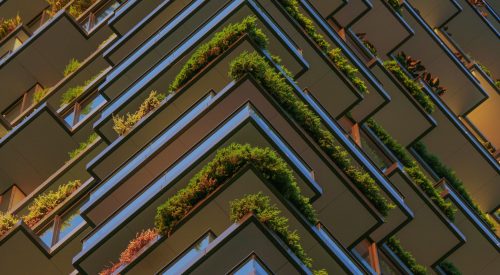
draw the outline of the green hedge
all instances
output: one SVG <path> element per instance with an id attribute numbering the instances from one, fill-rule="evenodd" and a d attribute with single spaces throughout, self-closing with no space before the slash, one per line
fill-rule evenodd
<path id="1" fill-rule="evenodd" d="M 208 196 L 218 187 L 222 185 L 242 168 L 246 165 L 251 164 L 262 173 L 262 176 L 267 180 L 313 224 L 317 223 L 316 213 L 309 201 L 309 199 L 301 195 L 301 191 L 285 161 L 280 158 L 273 150 L 266 148 L 252 147 L 247 144 L 243 145 L 239 144 L 232 144 L 227 147 L 218 150 L 214 158 L 206 165 L 189 181 L 188 185 L 169 198 L 165 203 L 158 207 L 155 219 L 155 226 L 159 233 L 163 235 L 168 235 L 174 228 L 196 204 L 200 202 Z"/>
<path id="2" fill-rule="evenodd" d="M 427 195 L 443 212 L 449 219 L 453 221 L 456 210 L 451 203 L 444 200 L 441 196 L 438 190 L 435 189 L 432 181 L 427 178 L 415 160 L 413 160 L 403 147 L 379 125 L 371 118 L 367 123 L 370 128 L 378 137 L 391 151 L 399 160 L 403 165 L 406 172 L 413 180 Z"/>
<path id="3" fill-rule="evenodd" d="M 425 266 L 418 264 L 416 260 L 411 253 L 405 250 L 401 245 L 399 241 L 393 236 L 394 237 L 390 237 L 386 243 L 388 246 L 399 258 L 415 275 L 424 275 L 428 274 Z"/>
<path id="4" fill-rule="evenodd" d="M 381 193 L 381 191 L 369 174 L 352 164 L 348 153 L 339 145 L 335 144 L 333 135 L 322 125 L 321 120 L 306 104 L 298 99 L 294 94 L 293 88 L 286 82 L 283 76 L 275 71 L 263 57 L 256 53 L 250 53 L 244 52 L 231 62 L 229 75 L 236 80 L 247 74 L 252 75 L 272 96 L 318 144 L 347 175 L 382 214 L 386 216 L 390 210 L 394 207 Z"/>
<path id="5" fill-rule="evenodd" d="M 262 48 L 267 48 L 268 40 L 266 36 L 256 25 L 257 18 L 253 16 L 245 17 L 242 22 L 235 24 L 230 24 L 217 33 L 215 35 L 211 40 L 197 48 L 193 54 L 184 65 L 172 83 L 170 84 L 168 93 L 173 93 L 186 83 L 209 63 L 228 49 L 232 44 L 245 35 L 248 35 L 256 45 Z"/>
<path id="6" fill-rule="evenodd" d="M 422 142 L 417 142 L 413 147 L 419 155 L 430 167 L 439 177 L 445 178 L 450 185 L 460 194 L 462 198 L 466 200 L 467 202 L 485 223 L 489 226 L 491 230 L 496 231 L 495 225 L 492 219 L 482 211 L 480 207 L 476 204 L 470 195 L 467 191 L 462 181 L 458 178 L 453 170 L 442 163 L 440 159 L 436 156 L 430 153 Z"/>
<path id="7" fill-rule="evenodd" d="M 425 93 L 417 82 L 411 79 L 405 74 L 396 61 L 393 60 L 384 62 L 384 67 L 393 73 L 393 74 L 409 91 L 412 96 L 422 107 L 429 114 L 433 112 L 435 108 L 434 104 L 429 97 Z"/>
<path id="8" fill-rule="evenodd" d="M 443 270 L 446 275 L 460 275 L 462 274 L 455 265 L 448 261 L 443 261 L 440 265 L 441 269 Z"/>
<path id="9" fill-rule="evenodd" d="M 257 218 L 261 222 L 278 235 L 278 236 L 308 268 L 312 268 L 312 259 L 308 257 L 300 242 L 300 237 L 296 231 L 290 231 L 287 218 L 280 216 L 281 212 L 275 205 L 271 205 L 269 197 L 266 196 L 259 192 L 260 193 L 246 195 L 242 198 L 230 202 L 230 218 L 234 223 L 239 221 L 248 214 L 253 213 Z M 314 274 L 327 274 L 325 270 L 321 270 L 319 271 L 315 271 Z"/>
<path id="10" fill-rule="evenodd" d="M 360 92 L 364 93 L 368 93 L 367 87 L 363 80 L 356 75 L 358 72 L 357 68 L 349 64 L 348 60 L 343 56 L 340 48 L 331 49 L 331 46 L 322 35 L 318 33 L 311 19 L 300 12 L 299 8 L 299 4 L 297 0 L 278 0 L 290 16 L 295 19 L 297 23 L 301 26 L 308 35 L 319 47 L 332 61 L 341 72 L 342 72 L 352 81 L 353 85 L 357 87 Z"/>

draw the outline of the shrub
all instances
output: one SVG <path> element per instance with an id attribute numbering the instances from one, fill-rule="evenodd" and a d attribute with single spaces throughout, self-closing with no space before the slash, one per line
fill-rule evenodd
<path id="1" fill-rule="evenodd" d="M 426 112 L 430 114 L 434 111 L 434 103 L 430 100 L 429 96 L 425 94 L 425 93 L 417 82 L 409 78 L 403 71 L 399 66 L 397 62 L 393 60 L 384 62 L 384 67 L 393 73 L 394 76 L 407 88 L 411 95 L 422 107 Z"/>
<path id="2" fill-rule="evenodd" d="M 377 56 L 377 50 L 375 46 L 366 38 L 366 33 L 356 33 L 356 35 L 361 41 L 366 48 L 375 56 Z"/>
<path id="3" fill-rule="evenodd" d="M 322 35 L 318 33 L 311 19 L 300 12 L 299 8 L 299 4 L 297 0 L 279 0 L 279 1 L 289 15 L 296 20 L 296 21 L 304 30 L 308 35 L 318 46 L 332 61 L 338 69 L 346 75 L 358 89 L 361 93 L 368 93 L 367 87 L 363 80 L 357 76 L 358 70 L 349 64 L 348 60 L 342 55 L 342 52 L 340 48 L 331 49 L 331 46 Z"/>
<path id="4" fill-rule="evenodd" d="M 401 245 L 399 241 L 393 236 L 394 237 L 390 237 L 386 243 L 388 246 L 411 271 L 416 275 L 426 275 L 427 273 L 426 267 L 422 265 L 418 264 L 416 260 L 411 253 L 405 250 L 404 249 Z"/>
<path id="5" fill-rule="evenodd" d="M 403 65 L 413 78 L 420 79 L 429 85 L 432 91 L 440 96 L 445 95 L 443 94 L 447 91 L 446 87 L 440 86 L 440 81 L 438 77 L 434 77 L 431 73 L 427 72 L 425 67 L 422 65 L 420 60 L 415 59 L 410 56 L 405 54 L 404 52 L 400 52 L 395 58 Z"/>
<path id="6" fill-rule="evenodd" d="M 420 188 L 443 212 L 449 219 L 453 221 L 456 210 L 450 202 L 445 201 L 434 187 L 432 181 L 428 179 L 415 160 L 413 160 L 403 147 L 379 125 L 372 119 L 368 119 L 367 124 L 375 134 L 389 149 L 399 160 L 403 164 L 405 172 L 412 178 L 415 184 L 420 187 Z"/>
<path id="7" fill-rule="evenodd" d="M 113 128 L 116 133 L 121 136 L 125 134 L 132 129 L 135 124 L 141 119 L 154 109 L 158 107 L 165 98 L 165 94 L 157 93 L 156 91 L 152 91 L 143 103 L 142 103 L 137 111 L 131 114 L 127 112 L 126 116 L 113 116 Z"/>
<path id="8" fill-rule="evenodd" d="M 25 221 L 24 222 L 30 227 L 32 227 L 35 225 L 49 213 L 72 194 L 75 191 L 81 186 L 81 180 L 74 180 L 62 185 L 55 191 L 50 191 L 37 197 L 32 204 L 28 207 L 29 213 L 21 218 Z"/>
<path id="9" fill-rule="evenodd" d="M 18 15 L 15 16 L 15 17 L 8 19 L 1 19 L 0 22 L 0 40 L 1 40 L 7 36 L 22 23 L 21 17 Z"/>
<path id="10" fill-rule="evenodd" d="M 482 220 L 489 226 L 491 230 L 496 231 L 495 225 L 491 218 L 481 210 L 481 209 L 474 201 L 470 195 L 467 191 L 462 181 L 458 178 L 453 170 L 442 163 L 440 159 L 436 156 L 430 153 L 422 142 L 417 142 L 413 147 L 419 155 L 430 167 L 438 176 L 446 179 L 447 181 L 460 195 L 471 207 Z"/>
<path id="11" fill-rule="evenodd" d="M 45 12 L 51 16 L 53 16 L 59 11 L 67 5 L 71 0 L 46 0 L 46 1 L 50 6 L 50 8 Z"/>
<path id="12" fill-rule="evenodd" d="M 249 53 L 245 52 L 231 62 L 229 75 L 236 80 L 248 73 L 254 77 L 271 95 L 294 119 L 318 144 L 346 174 L 373 204 L 379 210 L 382 215 L 386 216 L 390 209 L 394 208 L 394 205 L 388 202 L 371 176 L 361 169 L 352 164 L 347 151 L 335 143 L 333 135 L 322 125 L 321 120 L 305 103 L 296 98 L 292 87 L 286 82 L 284 77 L 275 71 L 263 57 L 256 53 Z"/>
<path id="13" fill-rule="evenodd" d="M 240 199 L 234 200 L 230 202 L 230 217 L 231 221 L 236 222 L 240 221 L 245 216 L 250 213 L 253 213 L 257 218 L 261 222 L 277 234 L 282 241 L 286 243 L 293 252 L 307 267 L 312 268 L 312 259 L 308 257 L 300 242 L 300 238 L 296 231 L 290 231 L 287 218 L 280 216 L 281 212 L 275 205 L 271 205 L 269 197 L 265 196 L 259 192 L 260 193 L 247 195 Z"/>
<path id="14" fill-rule="evenodd" d="M 76 0 L 70 5 L 69 10 L 69 14 L 73 16 L 75 18 L 77 18 L 82 14 L 91 6 L 96 2 L 99 0 Z"/>
<path id="15" fill-rule="evenodd" d="M 9 214 L 11 213 L 6 213 L 0 212 L 0 238 L 8 231 L 17 223 L 19 222 L 19 219 L 13 215 Z"/>
<path id="16" fill-rule="evenodd" d="M 256 17 L 250 16 L 245 18 L 242 22 L 235 24 L 230 24 L 219 32 L 209 41 L 198 48 L 183 66 L 173 82 L 169 85 L 169 89 L 168 93 L 173 93 L 186 83 L 209 63 L 225 51 L 235 42 L 244 35 L 248 35 L 259 47 L 263 48 L 267 47 L 268 40 L 264 33 L 256 26 Z"/>
<path id="17" fill-rule="evenodd" d="M 135 238 L 129 242 L 127 247 L 120 255 L 118 263 L 114 264 L 110 267 L 105 269 L 98 274 L 100 275 L 109 275 L 113 274 L 119 267 L 123 265 L 128 264 L 133 261 L 141 250 L 153 241 L 157 239 L 159 235 L 155 229 L 148 229 L 138 233 L 137 233 Z"/>
<path id="18" fill-rule="evenodd" d="M 401 8 L 402 4 L 401 4 L 400 0 L 387 0 L 388 4 L 398 13 L 401 14 Z"/>
<path id="19" fill-rule="evenodd" d="M 284 160 L 279 157 L 275 152 L 268 148 L 251 147 L 250 145 L 232 144 L 227 147 L 218 150 L 213 160 L 211 161 L 191 179 L 186 187 L 180 190 L 163 204 L 157 208 L 157 212 L 155 220 L 155 226 L 160 234 L 167 235 L 171 233 L 174 228 L 195 206 L 198 203 L 208 196 L 217 188 L 223 184 L 245 166 L 250 164 L 260 171 L 263 177 L 267 180 L 288 200 L 314 225 L 317 221 L 315 211 L 307 198 L 301 195 L 301 191 L 291 171 Z"/>
<path id="20" fill-rule="evenodd" d="M 451 263 L 452 262 L 447 261 L 443 261 L 440 265 L 441 269 L 443 270 L 446 275 L 461 275 L 461 273 L 456 266 Z"/>
<path id="21" fill-rule="evenodd" d="M 33 103 L 36 104 L 42 101 L 43 99 L 48 93 L 50 89 L 51 88 L 43 88 L 45 89 L 40 89 L 35 91 L 33 95 Z"/>
<path id="22" fill-rule="evenodd" d="M 61 98 L 60 107 L 63 107 L 70 103 L 77 98 L 85 91 L 86 87 L 92 83 L 102 72 L 98 73 L 100 74 L 95 75 L 89 79 L 85 81 L 83 85 L 76 86 L 70 88 L 61 95 Z"/>
<path id="23" fill-rule="evenodd" d="M 63 73 L 64 77 L 66 77 L 77 70 L 81 67 L 81 63 L 76 59 L 72 58 L 66 66 L 64 71 Z"/>
<path id="24" fill-rule="evenodd" d="M 88 138 L 86 141 L 80 143 L 78 148 L 68 153 L 70 160 L 74 158 L 78 155 L 94 142 L 98 137 L 99 136 L 95 133 L 92 133 Z"/>

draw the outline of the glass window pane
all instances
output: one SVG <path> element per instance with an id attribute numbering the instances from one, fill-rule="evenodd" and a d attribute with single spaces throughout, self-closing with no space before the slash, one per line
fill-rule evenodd
<path id="1" fill-rule="evenodd" d="M 73 108 L 72 106 L 71 111 L 70 111 L 65 115 L 64 119 L 68 125 L 73 126 L 75 122 L 74 119 L 75 116 L 74 111 L 74 106 Z"/>
<path id="2" fill-rule="evenodd" d="M 44 229 L 43 229 L 39 235 L 40 239 L 49 247 L 53 246 L 52 245 L 53 238 L 54 232 L 54 225 L 52 221 L 51 224 Z"/>
<path id="3" fill-rule="evenodd" d="M 166 269 L 162 274 L 169 275 L 180 274 L 180 271 L 196 257 L 204 251 L 213 240 L 213 235 L 208 233 L 205 237 L 200 240 L 181 256 L 172 263 L 168 265 Z"/>
<path id="4" fill-rule="evenodd" d="M 113 11 L 117 9 L 120 5 L 119 3 L 115 1 L 114 3 L 105 8 L 98 11 L 95 18 L 95 26 L 99 25 L 107 16 L 113 13 Z"/>
<path id="5" fill-rule="evenodd" d="M 263 266 L 257 258 L 252 257 L 244 264 L 236 270 L 233 274 L 236 275 L 244 275 L 249 274 L 262 275 L 266 275 L 271 274 L 267 272 L 267 271 Z"/>
<path id="6" fill-rule="evenodd" d="M 66 237 L 78 226 L 84 221 L 79 212 L 80 207 L 76 207 L 75 209 L 69 212 L 63 216 L 62 215 L 61 220 L 59 235 L 59 241 L 64 239 Z"/>
<path id="7" fill-rule="evenodd" d="M 96 94 L 98 95 L 92 99 L 93 100 L 88 101 L 81 106 L 80 114 L 78 120 L 79 121 L 83 121 L 86 117 L 100 106 L 105 102 L 105 98 L 100 94 Z"/>

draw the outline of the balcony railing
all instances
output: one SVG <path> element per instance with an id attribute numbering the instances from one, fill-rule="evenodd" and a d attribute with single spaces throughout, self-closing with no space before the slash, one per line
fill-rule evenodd
<path id="1" fill-rule="evenodd" d="M 90 11 L 84 18 L 81 22 L 81 26 L 89 33 L 99 26 L 109 18 L 114 12 L 116 10 L 121 6 L 121 1 L 115 0 L 111 0 L 113 1 L 109 1 L 103 5 L 101 5 L 95 10 Z"/>

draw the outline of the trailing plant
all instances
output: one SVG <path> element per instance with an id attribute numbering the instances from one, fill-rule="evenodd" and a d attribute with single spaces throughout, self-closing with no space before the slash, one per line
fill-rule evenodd
<path id="1" fill-rule="evenodd" d="M 405 54 L 404 52 L 400 52 L 396 57 L 396 58 L 406 69 L 412 76 L 414 78 L 420 79 L 427 83 L 434 92 L 440 96 L 444 94 L 448 90 L 444 87 L 439 85 L 440 83 L 439 78 L 431 75 L 421 63 L 421 61 L 415 59 L 410 56 Z"/>
<path id="2" fill-rule="evenodd" d="M 82 64 L 76 59 L 72 58 L 66 66 L 64 72 L 63 71 L 63 76 L 66 77 L 80 68 Z"/>
<path id="3" fill-rule="evenodd" d="M 132 129 L 135 124 L 141 119 L 153 110 L 158 107 L 165 98 L 165 94 L 157 93 L 156 91 L 152 91 L 142 104 L 140 106 L 138 110 L 132 114 L 128 113 L 124 116 L 113 116 L 113 128 L 116 133 L 121 136 L 125 134 Z"/>
<path id="4" fill-rule="evenodd" d="M 460 275 L 462 274 L 455 265 L 448 261 L 444 261 L 439 265 L 446 275 Z"/>
<path id="5" fill-rule="evenodd" d="M 307 105 L 295 96 L 292 86 L 287 83 L 282 75 L 276 72 L 264 58 L 255 52 L 251 53 L 244 52 L 231 62 L 229 76 L 235 80 L 237 80 L 247 74 L 252 75 L 256 81 L 266 89 L 271 95 L 318 144 L 345 173 L 372 203 L 379 211 L 382 215 L 386 216 L 390 209 L 394 208 L 394 205 L 388 202 L 382 194 L 380 189 L 376 184 L 374 180 L 368 173 L 352 164 L 348 152 L 339 145 L 335 143 L 333 135 L 322 125 L 321 120 Z"/>
<path id="6" fill-rule="evenodd" d="M 388 246 L 399 258 L 415 275 L 424 275 L 428 274 L 425 266 L 418 264 L 416 260 L 411 253 L 407 251 L 401 246 L 400 241 L 393 236 L 391 237 L 390 237 L 386 243 Z"/>
<path id="7" fill-rule="evenodd" d="M 87 139 L 87 140 L 80 143 L 78 148 L 68 153 L 70 160 L 76 157 L 77 156 L 95 141 L 98 137 L 99 136 L 95 133 L 92 133 Z"/>
<path id="8" fill-rule="evenodd" d="M 429 97 L 422 89 L 418 83 L 414 80 L 409 78 L 403 71 L 399 66 L 397 62 L 393 60 L 384 62 L 384 67 L 393 73 L 393 74 L 408 90 L 412 96 L 422 107 L 427 113 L 432 113 L 435 107 L 434 104 Z"/>
<path id="9" fill-rule="evenodd" d="M 123 265 L 129 264 L 131 262 L 135 259 L 141 250 L 149 244 L 154 240 L 156 240 L 159 236 L 155 229 L 148 229 L 137 233 L 135 238 L 130 241 L 126 249 L 120 254 L 119 261 L 110 267 L 103 270 L 98 275 L 111 275 Z"/>
<path id="10" fill-rule="evenodd" d="M 332 49 L 330 44 L 326 40 L 316 29 L 312 20 L 300 12 L 299 8 L 299 4 L 297 0 L 279 0 L 279 1 L 289 15 L 296 20 L 296 21 L 304 30 L 308 35 L 318 46 L 332 61 L 338 69 L 346 75 L 358 89 L 361 93 L 368 93 L 367 87 L 363 80 L 357 76 L 358 70 L 354 66 L 350 65 L 347 59 L 343 56 L 340 48 Z"/>
<path id="11" fill-rule="evenodd" d="M 312 259 L 308 257 L 300 242 L 300 237 L 296 231 L 289 231 L 288 219 L 286 217 L 280 216 L 281 212 L 275 205 L 271 205 L 269 197 L 265 196 L 260 191 L 259 193 L 246 195 L 243 198 L 234 200 L 230 202 L 230 218 L 232 222 L 237 222 L 250 213 L 254 214 L 260 222 L 278 235 L 278 236 L 308 268 L 312 268 Z M 322 272 L 327 272 L 323 270 Z"/>
<path id="12" fill-rule="evenodd" d="M 60 108 L 61 107 L 63 107 L 70 103 L 81 95 L 85 91 L 86 87 L 92 83 L 102 72 L 100 72 L 84 82 L 83 85 L 72 87 L 65 91 L 61 96 Z"/>
<path id="13" fill-rule="evenodd" d="M 257 27 L 256 22 L 257 18 L 253 16 L 248 16 L 239 23 L 235 24 L 230 24 L 217 33 L 215 35 L 212 39 L 198 48 L 183 66 L 174 80 L 169 86 L 168 93 L 173 93 L 186 83 L 209 63 L 229 48 L 232 44 L 245 35 L 248 35 L 260 48 L 267 48 L 268 40 L 265 34 Z"/>
<path id="14" fill-rule="evenodd" d="M 19 222 L 19 219 L 15 216 L 9 213 L 6 213 L 0 212 L 0 238 L 16 224 Z"/>
<path id="15" fill-rule="evenodd" d="M 356 35 L 361 41 L 366 48 L 375 56 L 377 56 L 377 50 L 375 46 L 366 38 L 366 33 L 356 33 Z"/>
<path id="16" fill-rule="evenodd" d="M 470 206 L 483 221 L 495 232 L 495 225 L 493 221 L 488 215 L 484 213 L 478 205 L 474 201 L 470 195 L 467 191 L 463 183 L 457 176 L 453 170 L 442 163 L 440 159 L 436 156 L 430 153 L 422 142 L 417 142 L 413 147 L 419 155 L 430 167 L 437 175 L 438 177 L 445 178 L 447 181 L 460 195 Z"/>
<path id="17" fill-rule="evenodd" d="M 368 119 L 367 124 L 375 134 L 389 149 L 399 160 L 403 164 L 405 172 L 412 178 L 415 184 L 420 187 L 420 188 L 443 212 L 449 219 L 453 221 L 456 210 L 451 203 L 444 200 L 441 196 L 439 192 L 434 186 L 431 180 L 428 179 L 415 160 L 413 160 L 403 147 L 379 125 L 372 119 Z"/>
<path id="18" fill-rule="evenodd" d="M 211 161 L 189 181 L 188 185 L 169 198 L 165 203 L 158 207 L 155 219 L 155 226 L 159 233 L 163 235 L 169 235 L 177 224 L 200 202 L 208 196 L 216 189 L 237 173 L 241 169 L 247 165 L 251 165 L 258 169 L 264 178 L 267 180 L 309 220 L 314 225 L 317 221 L 316 214 L 314 209 L 310 203 L 308 198 L 302 195 L 299 187 L 291 171 L 284 160 L 279 157 L 274 151 L 268 148 L 251 147 L 250 145 L 232 144 L 227 147 L 218 150 L 213 160 Z"/>
<path id="19" fill-rule="evenodd" d="M 399 14 L 401 14 L 402 6 L 401 2 L 399 1 L 401 0 L 387 0 L 388 4 Z"/>
<path id="20" fill-rule="evenodd" d="M 28 208 L 29 212 L 28 214 L 22 217 L 23 221 L 30 227 L 32 227 L 35 225 L 49 213 L 54 209 L 67 198 L 82 185 L 81 180 L 75 180 L 67 183 L 58 187 L 57 191 L 50 191 L 39 196 L 38 196 Z"/>
<path id="21" fill-rule="evenodd" d="M 0 19 L 0 41 L 8 35 L 22 23 L 21 17 L 18 15 L 15 16 L 15 17 L 7 19 Z"/>

